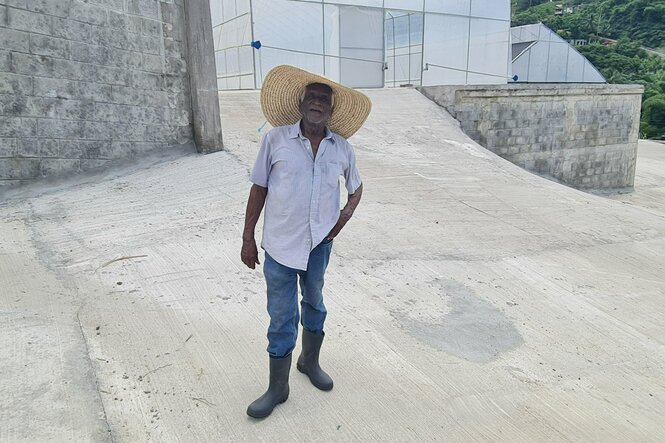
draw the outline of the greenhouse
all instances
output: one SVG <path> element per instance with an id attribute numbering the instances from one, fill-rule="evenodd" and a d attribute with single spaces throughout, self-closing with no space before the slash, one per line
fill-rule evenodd
<path id="1" fill-rule="evenodd" d="M 369 88 L 453 84 L 506 84 L 510 75 L 510 0 L 239 0 L 211 0 L 211 6 L 218 84 L 219 90 L 259 89 L 265 75 L 277 64 L 290 64 L 320 74 L 351 87 Z"/>
<path id="2" fill-rule="evenodd" d="M 535 24 L 511 28 L 512 54 L 512 71 L 517 82 L 543 83 L 606 83 L 605 79 L 591 62 L 560 36 L 543 24 Z"/>

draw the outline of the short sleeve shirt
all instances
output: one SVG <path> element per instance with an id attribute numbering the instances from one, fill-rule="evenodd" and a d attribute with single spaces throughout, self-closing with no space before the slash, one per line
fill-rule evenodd
<path id="1" fill-rule="evenodd" d="M 349 194 L 355 193 L 361 183 L 353 148 L 343 137 L 326 129 L 326 135 L 320 144 L 315 158 L 309 140 L 302 135 L 299 122 L 293 125 L 273 128 L 265 135 L 250 177 L 252 183 L 268 189 L 265 203 L 262 248 L 280 264 L 297 270 L 306 270 L 310 252 L 323 240 L 337 222 L 340 214 L 340 177 L 344 176 L 346 188 Z"/>

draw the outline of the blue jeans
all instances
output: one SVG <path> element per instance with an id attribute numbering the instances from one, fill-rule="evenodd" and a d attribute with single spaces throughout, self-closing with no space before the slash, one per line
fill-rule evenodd
<path id="1" fill-rule="evenodd" d="M 323 300 L 322 290 L 324 285 L 324 276 L 329 260 L 333 242 L 325 240 L 310 252 L 307 269 L 303 271 L 284 266 L 276 262 L 266 251 L 263 269 L 267 287 L 267 309 L 270 316 L 270 323 L 267 335 L 269 344 L 267 350 L 271 357 L 279 358 L 289 355 L 294 348 L 297 340 L 299 318 L 297 285 L 299 280 L 302 298 L 301 303 L 302 325 L 307 331 L 318 334 L 323 334 L 323 327 L 327 313 Z"/>

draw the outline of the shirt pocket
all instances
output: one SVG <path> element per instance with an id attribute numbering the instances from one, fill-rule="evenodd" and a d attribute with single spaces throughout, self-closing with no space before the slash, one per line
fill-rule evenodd
<path id="1" fill-rule="evenodd" d="M 327 164 L 324 173 L 324 183 L 327 187 L 338 189 L 339 185 L 339 179 L 342 174 L 343 169 L 341 164 L 332 162 Z"/>

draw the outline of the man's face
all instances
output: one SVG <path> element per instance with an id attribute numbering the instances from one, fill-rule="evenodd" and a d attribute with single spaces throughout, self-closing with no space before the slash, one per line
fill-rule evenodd
<path id="1" fill-rule="evenodd" d="M 326 124 L 331 115 L 332 109 L 332 91 L 327 85 L 319 84 L 313 84 L 307 86 L 305 91 L 304 98 L 300 105 L 300 111 L 304 121 L 315 125 Z"/>

